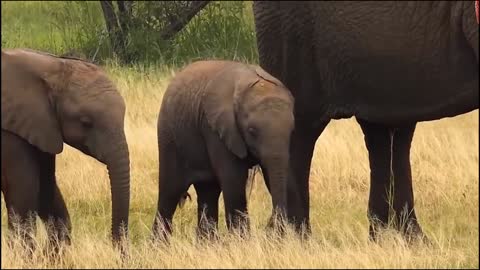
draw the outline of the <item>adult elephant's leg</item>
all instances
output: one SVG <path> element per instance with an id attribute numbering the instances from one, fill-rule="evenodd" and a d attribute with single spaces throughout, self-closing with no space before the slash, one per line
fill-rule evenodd
<path id="1" fill-rule="evenodd" d="M 412 125 L 396 129 L 394 132 L 393 141 L 393 163 L 393 171 L 394 191 L 393 206 L 395 222 L 397 229 L 401 230 L 408 238 L 417 236 L 424 237 L 423 232 L 418 222 L 414 208 L 414 199 L 412 177 L 411 171 L 410 154 L 411 144 L 415 129 L 416 124 L 412 124 Z"/>
<path id="2" fill-rule="evenodd" d="M 41 153 L 39 158 L 40 162 L 40 168 L 41 172 L 40 177 L 40 190 L 39 215 L 46 226 L 50 245 L 54 248 L 54 252 L 57 253 L 61 244 L 70 244 L 71 222 L 67 208 L 62 195 L 56 183 L 55 170 L 55 156 L 47 153 Z"/>
<path id="3" fill-rule="evenodd" d="M 313 128 L 312 126 L 302 125 L 297 120 L 296 126 L 291 138 L 290 145 L 290 172 L 288 182 L 288 189 L 287 196 L 288 200 L 287 215 L 290 223 L 294 223 L 296 231 L 303 236 L 308 236 L 311 232 L 309 217 L 309 178 L 311 163 L 316 141 L 322 132 L 328 124 L 328 122 L 323 122 Z"/>
<path id="4" fill-rule="evenodd" d="M 389 201 L 387 197 L 387 193 L 389 190 L 391 163 L 391 138 L 390 129 L 382 125 L 373 124 L 357 118 L 357 121 L 360 125 L 364 135 L 365 144 L 369 154 L 370 174 L 370 190 L 368 206 L 368 217 L 370 222 L 369 233 L 371 239 L 376 240 L 377 232 L 380 228 L 385 228 L 388 222 L 389 206 Z"/>
<path id="5" fill-rule="evenodd" d="M 364 134 L 366 146 L 369 152 L 370 174 L 370 183 L 371 181 L 368 210 L 368 215 L 370 222 L 370 237 L 376 241 L 378 229 L 386 226 L 389 219 L 389 213 L 390 207 L 393 207 L 395 220 L 394 224 L 399 228 L 400 217 L 405 217 L 407 224 L 411 225 L 409 231 L 422 232 L 415 217 L 411 172 L 409 156 L 411 143 L 415 128 L 415 124 L 394 129 L 388 127 L 384 125 L 371 123 L 365 120 L 357 119 L 361 127 Z"/>
<path id="6" fill-rule="evenodd" d="M 194 184 L 195 189 L 197 193 L 197 203 L 198 207 L 197 218 L 197 237 L 202 238 L 213 239 L 216 234 L 216 230 L 218 229 L 218 202 L 221 191 L 220 186 L 217 180 L 213 182 L 202 182 Z"/>

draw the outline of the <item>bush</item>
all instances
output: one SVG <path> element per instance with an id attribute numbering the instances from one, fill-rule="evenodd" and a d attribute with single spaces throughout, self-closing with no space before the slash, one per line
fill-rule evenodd
<path id="1" fill-rule="evenodd" d="M 152 15 L 156 12 L 150 2 L 135 2 L 134 16 L 137 20 L 127 37 L 126 49 L 132 57 L 132 64 L 150 65 L 154 64 L 181 65 L 194 59 L 217 58 L 240 60 L 251 62 L 257 62 L 257 53 L 253 19 L 250 2 L 234 1 L 213 1 L 191 20 L 189 24 L 170 41 L 161 40 L 159 33 L 159 18 Z M 18 2 L 2 2 L 2 48 L 15 48 L 24 47 L 47 51 L 57 54 L 71 53 L 73 51 L 89 59 L 101 62 L 113 60 L 114 56 L 105 26 L 105 22 L 99 1 L 67 1 L 63 2 L 51 1 L 38 2 L 34 1 L 20 1 Z"/>

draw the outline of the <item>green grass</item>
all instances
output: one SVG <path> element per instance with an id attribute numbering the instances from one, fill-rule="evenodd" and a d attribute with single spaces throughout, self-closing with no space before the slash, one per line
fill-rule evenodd
<path id="1" fill-rule="evenodd" d="M 74 2 L 52 1 L 10 1 L 6 2 L 2 2 L 2 48 L 19 48 L 24 47 L 34 49 L 43 50 L 57 54 L 61 54 L 73 49 L 86 49 L 87 44 L 94 34 L 97 26 L 103 26 L 103 19 L 98 1 L 78 3 Z M 90 36 L 86 35 L 87 30 L 82 30 L 83 27 L 89 27 L 92 32 Z"/>
<path id="2" fill-rule="evenodd" d="M 144 28 L 131 31 L 127 49 L 133 56 L 133 64 L 146 66 L 160 64 L 179 66 L 194 59 L 218 58 L 256 62 L 258 58 L 251 6 L 251 2 L 233 1 L 214 1 L 198 14 L 173 40 L 168 42 L 161 40 L 158 30 L 151 28 Z M 114 56 L 105 29 L 105 25 L 99 1 L 20 1 L 16 2 L 2 2 L 2 48 L 15 48 L 24 47 L 46 51 L 57 54 L 75 51 L 90 59 L 94 59 L 102 62 L 113 60 Z"/>

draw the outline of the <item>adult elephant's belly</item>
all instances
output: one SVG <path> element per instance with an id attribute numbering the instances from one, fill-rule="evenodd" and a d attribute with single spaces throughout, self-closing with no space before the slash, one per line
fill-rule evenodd
<path id="1" fill-rule="evenodd" d="M 364 2 L 333 2 L 322 4 L 313 4 L 312 9 L 317 19 L 313 27 L 313 34 L 314 53 L 301 61 L 307 63 L 310 58 L 315 59 L 316 83 L 323 91 L 315 103 L 326 104 L 327 111 L 333 119 L 354 116 L 372 121 L 389 123 L 433 120 L 456 115 L 478 108 L 478 59 L 471 44 L 466 39 L 459 24 L 461 18 L 452 17 L 450 22 L 445 20 L 445 16 L 455 9 L 456 2 L 435 3 L 414 2 L 404 5 L 383 1 L 370 5 Z M 300 92 L 295 97 L 303 98 L 308 90 L 292 90 Z M 298 100 L 297 104 L 312 104 L 311 97 L 307 96 L 310 100 Z M 298 53 L 290 56 L 293 63 Z M 304 77 L 310 78 L 311 74 Z"/>
<path id="2" fill-rule="evenodd" d="M 342 76 L 337 76 L 333 89 L 328 89 L 329 97 L 328 103 L 331 107 L 327 110 L 335 119 L 335 113 L 349 111 L 358 118 L 374 122 L 387 123 L 396 123 L 426 121 L 455 116 L 479 108 L 478 64 L 473 56 L 462 55 L 462 51 L 452 56 L 445 51 L 435 56 L 428 53 L 423 54 L 413 50 L 402 55 L 383 55 L 373 50 L 368 53 L 354 55 L 349 60 L 342 62 L 342 67 L 349 66 L 342 69 L 335 65 L 333 70 Z"/>
<path id="3" fill-rule="evenodd" d="M 375 122 L 405 122 L 434 120 L 446 117 L 452 117 L 479 108 L 479 96 L 478 75 L 466 74 L 458 74 L 454 71 L 431 74 L 426 70 L 412 66 L 402 72 L 392 70 L 390 74 L 380 74 L 372 76 L 372 74 L 359 75 L 360 83 L 347 90 L 352 94 L 356 117 Z"/>

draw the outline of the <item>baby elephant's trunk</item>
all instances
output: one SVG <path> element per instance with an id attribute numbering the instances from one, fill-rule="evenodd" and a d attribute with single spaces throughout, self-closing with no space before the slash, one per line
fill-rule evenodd
<path id="1" fill-rule="evenodd" d="M 287 154 L 282 155 L 276 155 L 271 157 L 266 160 L 265 164 L 269 179 L 266 179 L 269 183 L 272 200 L 273 211 L 272 216 L 274 224 L 283 224 L 283 221 L 286 217 L 287 205 L 287 186 L 289 163 Z M 281 220 L 282 222 L 276 223 Z"/>

